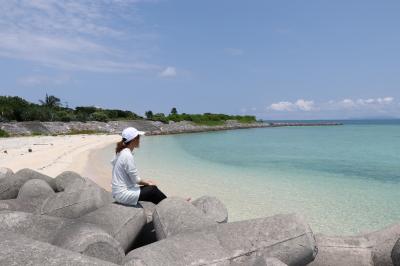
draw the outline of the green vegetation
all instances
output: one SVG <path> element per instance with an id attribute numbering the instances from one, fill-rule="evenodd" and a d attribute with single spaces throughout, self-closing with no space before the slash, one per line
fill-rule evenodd
<path id="1" fill-rule="evenodd" d="M 61 121 L 65 122 L 74 121 L 80 121 L 84 122 L 89 121 L 99 121 L 106 122 L 110 120 L 126 120 L 143 119 L 142 117 L 130 111 L 119 110 L 117 109 L 104 109 L 92 106 L 86 107 L 77 107 L 74 109 L 62 106 L 60 99 L 52 95 L 46 95 L 44 100 L 39 100 L 40 104 L 31 103 L 19 97 L 4 96 L 0 96 L 0 122 L 11 121 Z"/>
<path id="2" fill-rule="evenodd" d="M 0 138 L 9 137 L 9 136 L 8 132 L 4 131 L 5 130 L 0 129 Z"/>
<path id="3" fill-rule="evenodd" d="M 43 136 L 47 134 L 41 132 L 35 131 L 34 131 L 30 134 L 33 136 Z"/>
<path id="4" fill-rule="evenodd" d="M 114 109 L 107 109 L 91 106 L 79 106 L 74 109 L 62 106 L 60 99 L 55 96 L 46 94 L 45 98 L 39 101 L 40 104 L 31 103 L 20 97 L 0 96 L 0 122 L 13 121 L 61 121 L 63 122 L 78 121 L 84 122 L 89 121 L 96 121 L 107 122 L 111 120 L 133 120 L 142 119 L 144 118 L 130 111 Z M 244 116 L 206 113 L 202 114 L 187 114 L 185 113 L 179 114 L 177 108 L 173 107 L 168 115 L 161 113 L 154 113 L 150 110 L 145 112 L 145 116 L 147 120 L 158 121 L 165 123 L 172 121 L 176 122 L 185 121 L 190 121 L 199 125 L 207 125 L 211 126 L 222 125 L 228 120 L 235 120 L 242 123 L 251 123 L 256 122 L 256 116 Z M 78 134 L 85 134 L 83 133 L 75 133 Z M 95 132 L 90 132 L 90 134 Z"/>
<path id="5" fill-rule="evenodd" d="M 183 121 L 191 121 L 199 125 L 204 125 L 213 126 L 222 125 L 228 120 L 235 120 L 241 123 L 251 123 L 256 122 L 256 116 L 246 116 L 219 114 L 206 113 L 202 114 L 187 114 L 185 113 L 179 114 L 175 106 L 167 117 L 163 113 L 159 113 L 153 114 L 152 110 L 145 113 L 147 120 L 159 121 L 164 123 L 168 123 L 170 121 L 178 122 Z"/>

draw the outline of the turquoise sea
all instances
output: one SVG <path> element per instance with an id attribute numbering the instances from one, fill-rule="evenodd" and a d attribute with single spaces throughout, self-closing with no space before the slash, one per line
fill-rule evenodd
<path id="1" fill-rule="evenodd" d="M 300 127 L 285 127 L 237 130 L 177 135 L 145 137 L 141 139 L 141 146 L 135 154 L 139 171 L 142 177 L 156 180 L 160 188 L 168 194 L 195 198 L 205 194 L 217 196 L 227 205 L 231 221 L 268 216 L 280 213 L 298 212 L 304 215 L 315 232 L 330 234 L 350 235 L 379 229 L 392 223 L 400 222 L 400 206 L 398 201 L 400 197 L 400 121 L 344 121 L 344 126 Z"/>

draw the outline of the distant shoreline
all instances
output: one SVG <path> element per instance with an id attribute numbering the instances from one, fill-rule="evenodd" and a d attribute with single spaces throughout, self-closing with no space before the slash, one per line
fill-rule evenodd
<path id="1" fill-rule="evenodd" d="M 84 122 L 42 122 L 38 121 L 22 122 L 0 122 L 0 129 L 6 132 L 10 137 L 21 136 L 72 135 L 81 134 L 119 134 L 124 128 L 132 126 L 140 130 L 146 131 L 148 135 L 165 135 L 187 133 L 208 132 L 215 131 L 241 129 L 276 127 L 311 126 L 334 126 L 343 125 L 343 123 L 337 122 L 263 122 L 241 123 L 234 120 L 228 120 L 222 125 L 211 126 L 205 125 L 199 125 L 189 121 L 173 122 L 166 124 L 157 121 L 141 120 L 127 120 L 125 121 L 120 121 L 100 122 L 96 121 Z"/>

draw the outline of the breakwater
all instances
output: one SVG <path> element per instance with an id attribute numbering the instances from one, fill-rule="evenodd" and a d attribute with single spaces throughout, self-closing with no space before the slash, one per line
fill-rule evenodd
<path id="1" fill-rule="evenodd" d="M 200 265 L 264 266 L 303 265 L 321 266 L 334 265 L 400 265 L 400 225 L 396 224 L 374 232 L 348 237 L 315 234 L 301 214 L 280 214 L 272 216 L 234 222 L 228 222 L 228 212 L 223 202 L 212 196 L 203 196 L 191 202 L 175 197 L 166 198 L 157 205 L 147 202 L 140 202 L 135 206 L 127 206 L 116 203 L 110 194 L 89 179 L 71 171 L 64 172 L 53 178 L 29 169 L 23 169 L 15 173 L 5 167 L 0 170 L 0 265 L 123 265 L 127 266 Z"/>

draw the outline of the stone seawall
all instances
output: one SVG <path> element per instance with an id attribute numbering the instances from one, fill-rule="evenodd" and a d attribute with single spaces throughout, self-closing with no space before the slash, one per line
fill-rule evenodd
<path id="1" fill-rule="evenodd" d="M 329 126 L 342 125 L 339 123 L 334 123 L 330 122 L 322 123 L 268 123 L 264 122 L 242 123 L 232 120 L 228 120 L 222 125 L 213 126 L 199 125 L 189 121 L 173 122 L 166 124 L 157 121 L 139 120 L 130 120 L 128 121 L 121 121 L 99 122 L 95 121 L 85 122 L 42 122 L 38 121 L 22 122 L 14 122 L 0 123 L 0 129 L 4 130 L 11 136 L 47 135 L 61 135 L 66 134 L 93 133 L 118 134 L 126 127 L 134 127 L 142 131 L 146 131 L 148 135 L 161 135 L 187 133 L 226 130 L 254 128 L 292 126 Z"/>

